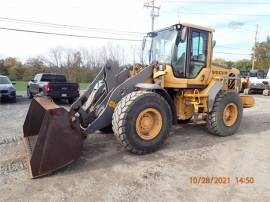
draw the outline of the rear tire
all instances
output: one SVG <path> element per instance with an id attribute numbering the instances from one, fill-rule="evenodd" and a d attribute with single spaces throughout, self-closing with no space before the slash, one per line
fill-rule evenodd
<path id="1" fill-rule="evenodd" d="M 239 95 L 234 92 L 228 92 L 230 91 L 226 92 L 220 92 L 216 97 L 212 112 L 209 113 L 207 117 L 207 128 L 209 132 L 215 135 L 220 136 L 229 136 L 234 134 L 238 129 L 240 125 L 242 118 L 243 110 L 243 106 L 241 101 Z"/>
<path id="2" fill-rule="evenodd" d="M 141 91 L 137 91 L 129 94 L 124 97 L 118 104 L 114 112 L 112 124 L 114 133 L 117 138 L 120 142 L 129 152 L 137 154 L 144 154 L 148 153 L 153 152 L 159 148 L 164 142 L 167 138 L 169 134 L 172 122 L 172 113 L 170 107 L 167 102 L 163 97 L 158 94 L 151 92 Z"/>

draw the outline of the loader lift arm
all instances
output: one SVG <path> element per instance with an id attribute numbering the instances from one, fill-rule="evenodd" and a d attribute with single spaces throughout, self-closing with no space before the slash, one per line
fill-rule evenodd
<path id="1" fill-rule="evenodd" d="M 93 133 L 95 131 L 105 127 L 111 124 L 112 119 L 112 115 L 117 104 L 123 97 L 132 92 L 136 88 L 136 84 L 145 82 L 143 81 L 150 77 L 153 71 L 152 66 L 147 66 L 140 72 L 136 75 L 132 77 L 128 77 L 129 75 L 130 69 L 127 68 L 123 70 L 117 75 L 115 76 L 110 66 L 106 65 L 101 71 L 98 75 L 96 79 L 91 84 L 85 93 L 72 105 L 70 113 L 73 115 L 78 112 L 81 125 L 82 125 L 82 130 L 87 134 Z M 94 87 L 99 80 L 101 79 L 101 75 L 104 75 L 103 79 L 105 86 L 104 91 L 101 96 L 99 93 L 95 93 Z M 83 105 L 87 103 L 86 98 L 91 99 L 88 105 Z M 98 98 L 96 102 L 92 102 L 97 98 Z"/>

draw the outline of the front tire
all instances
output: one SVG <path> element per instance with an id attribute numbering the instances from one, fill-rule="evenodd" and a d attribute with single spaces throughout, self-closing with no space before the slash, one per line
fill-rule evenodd
<path id="1" fill-rule="evenodd" d="M 214 105 L 212 111 L 208 114 L 207 121 L 207 128 L 209 132 L 215 135 L 220 136 L 229 136 L 234 134 L 238 129 L 240 125 L 242 118 L 243 110 L 243 106 L 240 98 L 238 94 L 234 92 L 228 92 L 220 92 L 216 97 Z"/>
<path id="2" fill-rule="evenodd" d="M 159 148 L 164 142 L 167 138 L 169 134 L 172 122 L 172 113 L 170 107 L 167 102 L 163 97 L 156 93 L 143 91 L 137 91 L 129 94 L 124 97 L 118 104 L 114 112 L 112 124 L 114 133 L 117 138 L 124 147 L 130 152 L 137 154 L 144 154 L 148 153 L 153 152 Z"/>

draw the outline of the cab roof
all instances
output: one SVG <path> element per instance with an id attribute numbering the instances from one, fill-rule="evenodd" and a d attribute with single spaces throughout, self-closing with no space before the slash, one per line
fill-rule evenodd
<path id="1" fill-rule="evenodd" d="M 178 23 L 173 25 L 172 25 L 168 27 L 163 28 L 155 31 L 153 32 L 158 32 L 173 28 L 173 27 L 177 27 L 182 26 L 189 27 L 202 30 L 210 32 L 214 32 L 215 30 L 211 28 L 202 26 L 189 23 Z M 152 33 L 151 31 L 150 33 Z"/>
<path id="2" fill-rule="evenodd" d="M 187 23 L 181 23 L 183 26 L 190 27 L 198 29 L 207 31 L 212 32 L 216 31 L 215 30 L 211 28 L 198 25 Z"/>

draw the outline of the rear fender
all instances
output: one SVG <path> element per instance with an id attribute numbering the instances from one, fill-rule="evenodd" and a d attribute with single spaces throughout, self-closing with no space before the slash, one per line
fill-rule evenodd
<path id="1" fill-rule="evenodd" d="M 217 80 L 213 81 L 207 88 L 209 89 L 205 89 L 209 92 L 207 92 L 208 96 L 208 112 L 211 112 L 213 108 L 217 94 L 219 93 L 222 88 L 223 84 L 223 81 Z"/>

